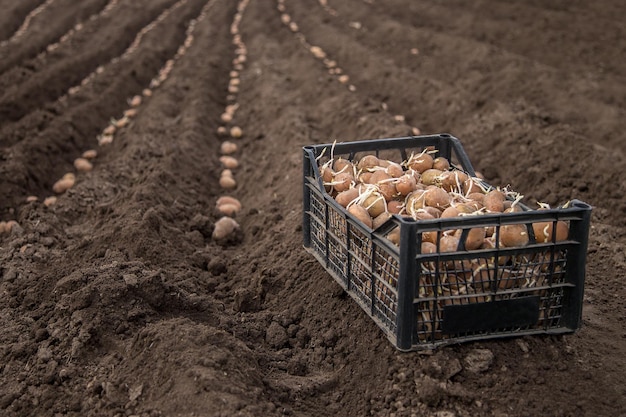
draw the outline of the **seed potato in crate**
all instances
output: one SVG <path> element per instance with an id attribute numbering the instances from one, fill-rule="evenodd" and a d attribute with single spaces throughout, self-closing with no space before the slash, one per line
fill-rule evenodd
<path id="1" fill-rule="evenodd" d="M 557 209 L 542 205 L 536 209 L 530 209 L 512 189 L 493 187 L 478 178 L 458 139 L 448 134 L 441 134 L 304 146 L 303 183 L 304 187 L 303 222 L 304 246 L 380 327 L 394 346 L 404 351 L 434 348 L 441 345 L 492 338 L 533 334 L 557 334 L 573 332 L 580 327 L 585 273 L 585 264 L 591 207 L 582 201 L 572 200 Z"/>

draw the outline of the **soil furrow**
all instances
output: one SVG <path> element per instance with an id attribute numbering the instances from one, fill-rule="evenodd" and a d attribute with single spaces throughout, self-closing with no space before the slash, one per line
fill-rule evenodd
<path id="1" fill-rule="evenodd" d="M 98 13 L 106 6 L 109 0 L 93 0 L 80 3 L 80 7 L 76 7 L 76 3 L 69 0 L 56 0 L 40 14 L 37 20 L 33 21 L 23 35 L 10 43 L 0 46 L 0 54 L 3 58 L 0 62 L 0 74 L 46 50 L 47 47 L 62 38 L 72 28 Z M 71 9 L 71 13 L 66 12 Z"/>
<path id="2" fill-rule="evenodd" d="M 5 70 L 0 79 L 0 87 L 6 89 L 13 85 L 17 85 L 22 83 L 34 73 L 38 73 L 64 59 L 68 56 L 76 55 L 76 49 L 84 49 L 81 45 L 89 41 L 90 37 L 89 33 L 96 33 L 109 23 L 102 18 L 111 12 L 118 4 L 118 0 L 109 0 L 105 7 L 92 15 L 87 19 L 75 24 L 58 39 L 44 45 L 39 53 L 29 59 L 22 62 L 15 62 L 10 64 L 11 59 L 0 65 Z M 15 57 L 22 54 L 21 49 L 11 50 Z M 80 33 L 84 30 L 87 35 Z"/>
<path id="3" fill-rule="evenodd" d="M 147 85 L 150 78 L 156 76 L 156 66 L 159 61 L 161 65 L 165 62 L 160 62 L 160 58 L 155 59 L 154 55 L 158 51 L 147 57 L 136 51 L 145 48 L 153 48 L 149 45 L 145 47 L 139 43 L 126 49 L 124 59 L 115 58 L 101 66 L 68 89 L 73 95 L 63 95 L 54 103 L 50 103 L 42 108 L 32 111 L 17 122 L 7 124 L 0 128 L 0 146 L 7 148 L 21 141 L 46 130 L 48 125 L 55 117 L 71 112 L 75 106 L 83 106 L 85 102 L 84 94 L 79 93 L 80 89 L 88 88 L 90 97 L 98 97 L 97 101 L 106 102 L 106 91 L 110 89 L 110 83 L 115 82 L 115 73 L 123 69 L 130 59 L 130 65 L 138 65 L 138 60 L 146 59 L 145 69 L 137 67 L 135 78 L 135 82 Z M 110 103 L 111 113 L 106 119 L 100 122 L 102 128 L 111 117 L 116 117 L 121 111 L 122 104 L 119 100 L 114 103 Z M 181 19 L 190 19 L 194 12 L 188 10 L 196 10 L 192 8 L 186 8 Z M 143 34 L 135 38 L 134 42 L 145 36 Z M 176 36 L 180 36 L 183 31 L 176 31 Z M 173 44 L 167 44 L 166 48 L 171 48 Z M 138 93 L 135 87 L 132 92 Z M 29 132 L 28 126 L 32 127 Z M 197 4 L 197 1 L 190 4 Z M 98 81 L 99 78 L 105 81 Z"/>
<path id="4" fill-rule="evenodd" d="M 126 59 L 119 60 L 84 88 L 85 92 L 79 94 L 58 105 L 60 117 L 50 118 L 45 112 L 41 115 L 48 119 L 42 131 L 30 134 L 26 131 L 18 132 L 23 137 L 14 145 L 2 150 L 6 161 L 0 168 L 0 172 L 7 173 L 12 189 L 4 204 L 16 203 L 26 197 L 17 190 L 26 187 L 30 194 L 44 196 L 49 193 L 52 183 L 68 170 L 72 161 L 83 151 L 96 145 L 96 136 L 111 118 L 121 116 L 122 111 L 128 106 L 127 101 L 134 94 L 139 94 L 150 82 L 164 63 L 164 57 L 173 56 L 184 39 L 184 23 L 197 15 L 205 0 L 193 0 L 166 19 L 167 24 L 161 31 L 155 30 L 147 33 L 144 40 L 145 44 Z M 43 162 L 57 157 L 56 164 L 50 165 Z M 180 26 L 171 22 L 179 22 Z"/>
<path id="5" fill-rule="evenodd" d="M 90 42 L 84 45 L 85 51 L 69 56 L 39 72 L 30 75 L 23 83 L 9 86 L 0 99 L 0 118 L 4 123 L 18 120 L 32 110 L 41 107 L 46 103 L 56 100 L 72 86 L 77 84 L 88 74 L 94 71 L 99 65 L 103 65 L 122 53 L 132 42 L 136 33 L 160 15 L 165 9 L 173 4 L 173 0 L 164 0 L 160 2 L 149 2 L 150 7 L 142 7 L 135 3 L 128 5 L 120 5 L 116 12 L 106 18 L 108 23 L 101 34 L 90 33 Z M 140 8 L 143 13 L 136 13 Z"/>
<path id="6" fill-rule="evenodd" d="M 0 16 L 0 45 L 14 36 L 21 26 L 22 27 L 26 20 L 34 11 L 38 10 L 45 2 L 45 0 L 26 0 L 17 2 L 9 0 L 3 0 L 0 5 L 3 12 Z"/>
<path id="7" fill-rule="evenodd" d="M 385 8 L 375 5 L 376 22 L 369 23 L 371 14 L 367 8 L 349 6 L 342 2 L 338 7 L 340 17 L 325 19 L 326 23 L 314 21 L 308 27 L 311 32 L 310 37 L 326 44 L 337 36 L 345 36 L 337 33 L 331 34 L 329 26 L 356 39 L 366 48 L 375 50 L 380 56 L 370 58 L 370 62 L 387 62 L 389 67 L 399 67 L 414 73 L 419 77 L 429 78 L 446 86 L 454 86 L 456 91 L 445 96 L 454 96 L 456 103 L 454 114 L 463 115 L 462 109 L 477 110 L 486 102 L 494 103 L 494 99 L 506 102 L 517 98 L 540 104 L 555 119 L 564 123 L 582 117 L 587 119 L 588 127 L 581 134 L 595 135 L 609 144 L 624 150 L 620 122 L 624 115 L 623 97 L 626 92 L 617 90 L 608 91 L 595 75 L 566 73 L 538 63 L 531 58 L 505 48 L 490 45 L 478 39 L 472 39 L 457 30 L 450 30 L 429 15 L 423 15 L 420 7 L 413 14 L 404 13 L 386 18 Z M 413 90 L 388 88 L 395 100 L 389 104 L 398 109 L 412 108 L 421 113 L 422 102 L 407 96 Z M 533 79 L 532 87 L 515 97 L 511 92 L 522 79 Z M 406 52 L 399 55 L 380 45 L 382 36 Z M 359 21 L 365 28 L 359 31 L 347 28 L 350 21 Z M 561 93 L 546 97 L 544 91 L 552 85 Z M 445 126 L 439 118 L 432 120 L 434 126 Z M 423 95 L 433 95 L 431 91 L 416 87 Z M 409 53 L 411 48 L 417 48 L 420 54 L 416 57 Z M 301 13 L 305 28 L 307 13 Z M 622 84 L 617 79 L 607 85 Z M 459 21 L 472 19 L 465 15 Z M 412 29 L 405 28 L 417 22 Z M 469 57 L 459 61 L 458 56 Z M 318 30 L 326 25 L 327 30 Z M 425 129 L 430 130 L 430 125 L 425 125 Z"/>

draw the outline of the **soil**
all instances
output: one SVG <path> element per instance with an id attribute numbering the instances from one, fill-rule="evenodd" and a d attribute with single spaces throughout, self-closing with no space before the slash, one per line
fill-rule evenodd
<path id="1" fill-rule="evenodd" d="M 4 416 L 281 416 L 626 416 L 626 349 L 625 304 L 626 184 L 618 175 L 626 169 L 624 121 L 626 101 L 624 2 L 619 0 L 577 1 L 514 1 L 307 0 L 297 1 L 161 0 L 0 0 L 0 220 L 19 224 L 0 236 L 0 414 Z M 453 345 L 425 353 L 396 351 L 376 325 L 302 247 L 302 145 L 408 135 L 415 127 L 423 133 L 449 132 L 460 138 L 473 164 L 492 185 L 511 185 L 531 201 L 560 204 L 574 197 L 593 205 L 581 330 L 565 336 L 530 336 Z M 234 99 L 240 106 L 228 126 L 241 126 L 235 190 L 220 189 L 220 116 Z M 214 241 L 215 200 L 226 192 L 241 200 L 240 231 L 229 241 Z M 103 143 L 101 132 L 129 108 L 128 100 L 153 85 L 127 126 L 116 130 L 112 143 Z M 318 45 L 350 78 L 344 85 L 307 49 Z M 47 206 L 54 182 L 70 171 L 76 174 L 76 184 Z M 98 150 L 91 172 L 76 172 L 73 160 L 89 149 Z M 239 87 L 228 92 L 230 72 L 239 64 Z"/>

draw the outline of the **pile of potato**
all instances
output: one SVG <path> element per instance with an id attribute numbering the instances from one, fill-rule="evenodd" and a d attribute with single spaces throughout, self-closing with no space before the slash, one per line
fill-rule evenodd
<path id="1" fill-rule="evenodd" d="M 523 196 L 507 189 L 499 189 L 487 186 L 480 177 L 471 177 L 463 171 L 452 166 L 446 158 L 436 156 L 436 151 L 427 149 L 411 156 L 401 163 L 379 158 L 374 155 L 366 155 L 355 161 L 339 158 L 334 158 L 318 166 L 327 192 L 350 213 L 370 229 L 376 229 L 395 214 L 416 220 L 424 220 L 496 213 L 507 213 L 522 211 L 519 202 Z M 523 223 L 500 226 L 499 247 L 519 247 L 529 243 L 528 229 Z M 556 232 L 556 241 L 566 240 L 569 231 L 566 222 L 557 222 L 554 228 L 552 222 L 537 222 L 532 225 L 537 243 L 553 242 L 553 233 Z M 467 250 L 495 247 L 495 227 L 471 228 L 462 245 Z M 440 252 L 455 252 L 459 246 L 462 229 L 443 231 L 438 241 Z M 436 252 L 437 232 L 424 232 L 422 236 L 422 253 L 432 253 Z M 399 245 L 399 227 L 387 236 L 394 244 Z"/>

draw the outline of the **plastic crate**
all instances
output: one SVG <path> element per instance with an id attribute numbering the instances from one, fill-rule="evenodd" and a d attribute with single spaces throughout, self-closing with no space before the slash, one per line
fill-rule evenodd
<path id="1" fill-rule="evenodd" d="M 394 346 L 403 351 L 429 349 L 452 343 L 531 334 L 559 334 L 573 332 L 580 327 L 585 273 L 585 262 L 590 222 L 591 206 L 574 199 L 565 208 L 531 210 L 524 206 L 524 211 L 517 213 L 501 213 L 416 221 L 395 215 L 375 230 L 369 229 L 340 205 L 326 191 L 319 172 L 318 161 L 331 154 L 355 161 L 365 154 L 373 154 L 398 162 L 405 161 L 410 154 L 427 148 L 436 150 L 450 161 L 453 167 L 475 177 L 473 168 L 458 139 L 448 134 L 433 135 L 304 146 L 304 187 L 303 224 L 304 246 L 380 327 Z M 502 226 L 522 223 L 527 229 L 530 243 L 521 247 L 504 247 L 498 244 L 492 249 L 465 250 L 463 240 L 470 229 L 477 227 L 495 227 L 496 243 Z M 460 229 L 464 231 L 457 251 L 449 252 L 421 253 L 422 233 L 435 231 L 439 238 L 445 230 Z M 567 223 L 569 230 L 567 239 L 542 243 L 536 241 L 531 224 L 537 222 L 550 222 L 556 228 L 556 221 Z M 395 246 L 387 237 L 397 227 L 400 231 L 400 244 Z"/>

